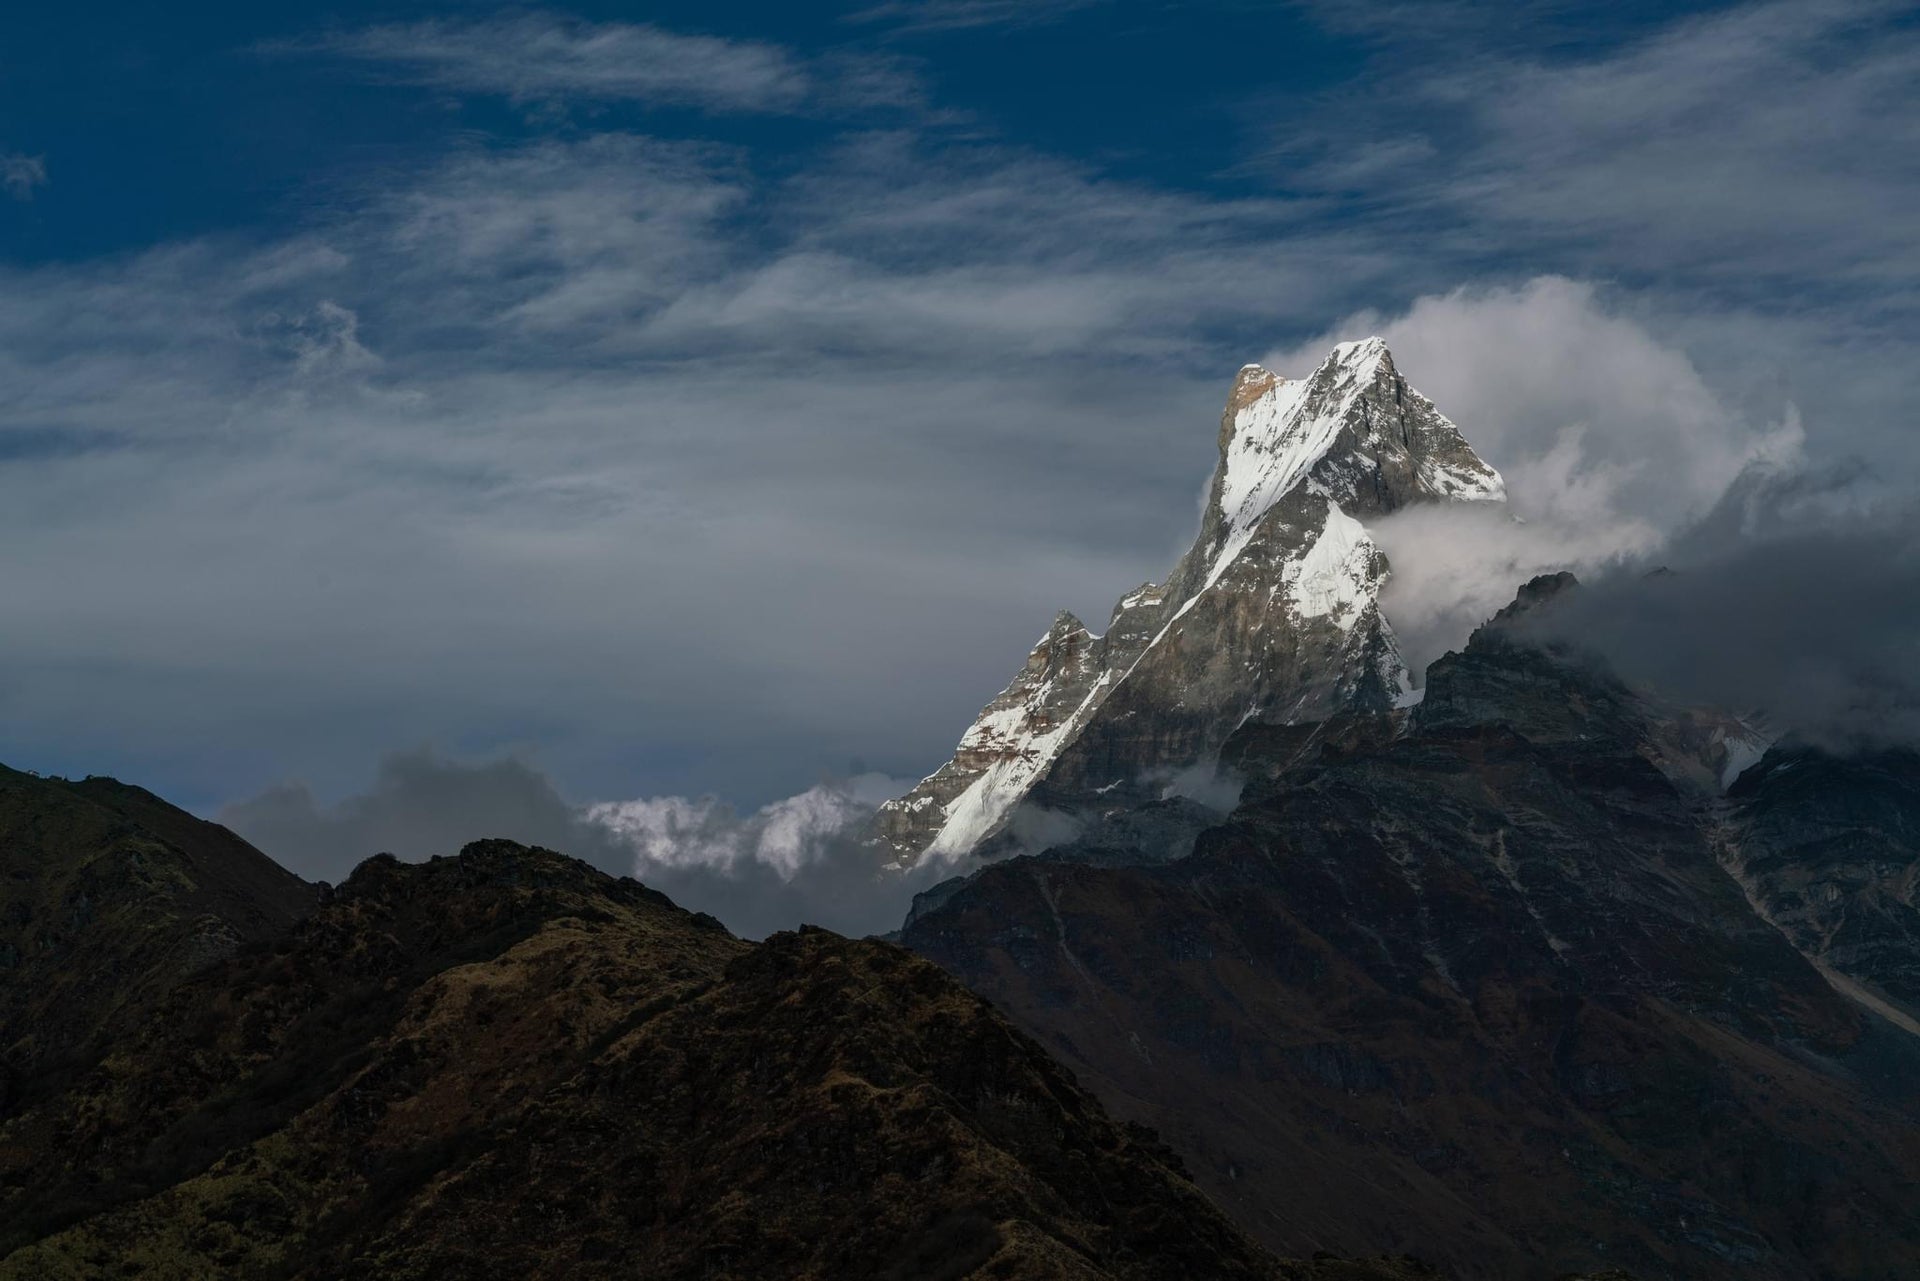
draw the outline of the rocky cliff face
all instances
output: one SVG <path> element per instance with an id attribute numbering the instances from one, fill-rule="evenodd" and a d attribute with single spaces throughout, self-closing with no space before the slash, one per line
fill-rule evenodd
<path id="1" fill-rule="evenodd" d="M 1720 832 L 1723 862 L 1746 890 L 1756 909 L 1836 984 L 1896 1022 L 1920 1036 L 1920 757 L 1909 751 L 1884 751 L 1847 758 L 1808 747 L 1779 747 L 1741 775 L 1729 791 Z"/>
<path id="2" fill-rule="evenodd" d="M 1146 584 L 1120 599 L 1102 636 L 1064 613 L 1035 648 L 1020 675 L 983 712 L 946 765 L 878 815 L 873 840 L 884 861 L 901 867 L 925 858 L 956 860 L 997 836 L 1024 800 L 1084 816 L 1157 799 L 1167 774 L 1209 762 L 1232 732 L 1247 721 L 1310 722 L 1347 708 L 1386 710 L 1412 688 L 1378 599 L 1389 568 L 1365 522 L 1416 502 L 1501 501 L 1503 482 L 1473 452 L 1454 425 L 1400 376 L 1383 342 L 1371 339 L 1338 347 L 1307 379 L 1287 380 L 1254 365 L 1239 372 L 1219 428 L 1220 456 L 1197 540 L 1163 584 Z"/>
<path id="3" fill-rule="evenodd" d="M 1524 1276 L 1617 1265 L 1641 1277 L 1891 1277 L 1920 1269 L 1920 1217 L 1908 1192 L 1920 1174 L 1920 1037 L 1901 1014 L 1916 969 L 1912 910 L 1919 800 L 1910 761 L 1762 763 L 1723 800 L 1676 766 L 1674 716 L 1612 678 L 1514 637 L 1512 614 L 1430 668 L 1424 700 L 1407 718 L 1345 716 L 1311 725 L 1247 724 L 1224 749 L 1248 781 L 1240 807 L 1172 863 L 1147 852 L 1130 868 L 1112 847 L 1081 863 L 1072 850 L 990 864 L 914 917 L 902 940 L 951 969 L 1059 1055 L 1119 1113 L 1155 1124 L 1184 1155 L 1198 1182 L 1257 1236 L 1283 1252 L 1418 1240 L 1461 1275 Z"/>

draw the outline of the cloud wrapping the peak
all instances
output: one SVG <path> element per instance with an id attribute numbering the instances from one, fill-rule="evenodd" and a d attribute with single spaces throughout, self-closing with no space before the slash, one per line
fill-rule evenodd
<path id="1" fill-rule="evenodd" d="M 1453 418 L 1478 453 L 1507 479 L 1508 511 L 1463 506 L 1414 508 L 1380 522 L 1374 532 L 1395 570 L 1384 604 L 1415 668 L 1464 641 L 1469 631 L 1510 599 L 1516 585 L 1537 573 L 1566 568 L 1585 573 L 1625 558 L 1649 556 L 1716 506 L 1736 478 L 1757 461 L 1788 462 L 1799 456 L 1803 435 L 1794 407 L 1782 404 L 1773 422 L 1752 422 L 1713 391 L 1686 354 L 1611 307 L 1593 284 L 1543 276 L 1519 286 L 1464 289 L 1418 299 L 1400 315 L 1358 314 L 1309 344 L 1268 357 L 1277 370 L 1302 371 L 1333 341 L 1377 333 L 1385 338 L 1401 374 Z"/>
<path id="2" fill-rule="evenodd" d="M 1471 287 L 1419 298 L 1400 314 L 1359 313 L 1302 346 L 1269 357 L 1282 372 L 1307 369 L 1332 342 L 1376 334 L 1384 338 L 1401 373 L 1458 424 L 1476 450 L 1509 479 L 1510 501 L 1521 518 L 1641 522 L 1652 532 L 1670 531 L 1704 515 L 1754 456 L 1790 456 L 1799 445 L 1799 429 L 1785 421 L 1763 426 L 1745 421 L 1710 388 L 1686 353 L 1613 308 L 1592 283 L 1546 275 L 1517 286 Z"/>

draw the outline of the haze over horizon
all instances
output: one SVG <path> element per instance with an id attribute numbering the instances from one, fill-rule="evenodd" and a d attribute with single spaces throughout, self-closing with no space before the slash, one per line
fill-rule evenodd
<path id="1" fill-rule="evenodd" d="M 115 773 L 231 823 L 309 877 L 340 874 L 320 851 L 506 835 L 579 844 L 578 805 L 643 797 L 671 837 L 661 867 L 786 848 L 933 768 L 1061 607 L 1096 622 L 1124 589 L 1164 573 L 1191 535 L 1225 389 L 1243 362 L 1304 375 L 1336 340 L 1381 333 L 1402 369 L 1506 479 L 1529 549 L 1467 526 L 1382 533 L 1425 658 L 1457 640 L 1519 562 L 1594 568 L 1684 554 L 1748 566 L 1773 532 L 1841 531 L 1913 487 L 1920 25 L 1898 4 L 1629 5 L 1578 18 L 1558 6 L 1284 6 L 930 0 L 807 14 L 752 5 L 515 9 L 347 4 L 323 21 L 235 7 L 174 16 L 117 7 L 100 57 L 53 56 L 96 38 L 96 19 L 49 11 L 24 20 L 0 92 L 3 395 L 0 399 L 0 760 L 53 773 Z M 1757 459 L 1783 480 L 1737 548 L 1711 543 Z M 1912 547 L 1895 538 L 1886 561 L 1851 559 L 1856 593 Z M 1835 580 L 1802 555 L 1795 582 Z M 1859 661 L 1898 665 L 1906 640 Z"/>

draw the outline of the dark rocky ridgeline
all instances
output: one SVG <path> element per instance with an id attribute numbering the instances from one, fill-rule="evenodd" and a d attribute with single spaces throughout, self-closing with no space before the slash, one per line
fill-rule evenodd
<path id="1" fill-rule="evenodd" d="M 373 858 L 274 944 L 245 948 L 175 988 L 101 1063 L 0 1122 L 0 1278 L 388 1277 L 1387 1278 L 1433 1275 L 1414 1263 L 1280 1263 L 1241 1234 L 1184 1178 L 1176 1158 L 1146 1130 L 1116 1122 L 1043 1050 L 935 966 L 892 945 L 806 930 L 752 946 L 648 889 L 548 851 L 486 841 L 425 865 Z"/>
<path id="2" fill-rule="evenodd" d="M 1430 669 L 1424 702 L 1404 722 L 1365 716 L 1314 725 L 1246 725 L 1223 755 L 1249 777 L 1240 807 L 1181 860 L 1125 868 L 1108 848 L 1094 866 L 1062 857 L 996 863 L 921 908 L 902 940 L 960 977 L 1059 1055 L 1121 1116 L 1157 1126 L 1208 1192 L 1252 1234 L 1282 1253 L 1416 1248 L 1461 1276 L 1551 1276 L 1556 1269 L 1623 1267 L 1640 1277 L 1906 1277 L 1920 1274 L 1920 1035 L 1835 990 L 1815 962 L 1898 1004 L 1912 994 L 1917 778 L 1911 761 L 1772 760 L 1725 801 L 1689 783 L 1679 720 L 1565 655 L 1534 648 L 1512 630 L 1517 610 Z"/>
<path id="3" fill-rule="evenodd" d="M 71 1073 L 102 1051 L 108 1040 L 136 1025 L 171 988 L 208 964 L 282 932 L 317 903 L 319 892 L 225 829 L 179 810 L 144 790 L 99 777 L 76 782 L 0 768 L 0 1108 L 10 1107 L 44 1078 Z"/>

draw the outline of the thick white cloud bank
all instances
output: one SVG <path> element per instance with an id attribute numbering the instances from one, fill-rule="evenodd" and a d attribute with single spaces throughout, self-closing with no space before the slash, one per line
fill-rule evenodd
<path id="1" fill-rule="evenodd" d="M 1398 316 L 1358 313 L 1321 337 L 1268 358 L 1280 372 L 1304 372 L 1329 343 L 1377 332 L 1385 337 L 1402 374 L 1459 425 L 1477 451 L 1507 478 L 1509 511 L 1423 506 L 1390 517 L 1373 530 L 1395 570 L 1384 604 L 1416 667 L 1462 642 L 1472 628 L 1510 600 L 1517 584 L 1538 573 L 1564 569 L 1588 575 L 1627 559 L 1655 558 L 1671 537 L 1705 516 L 1745 470 L 1756 463 L 1791 464 L 1800 454 L 1803 435 L 1796 409 L 1783 401 L 1773 422 L 1755 421 L 1718 396 L 1683 350 L 1660 340 L 1644 324 L 1614 311 L 1594 284 L 1549 276 L 1508 288 L 1464 289 L 1422 298 Z"/>

